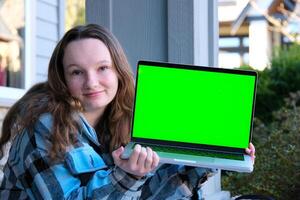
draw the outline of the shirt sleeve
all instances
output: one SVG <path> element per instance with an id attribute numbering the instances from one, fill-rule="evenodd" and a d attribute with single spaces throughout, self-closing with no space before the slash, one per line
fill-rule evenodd
<path id="1" fill-rule="evenodd" d="M 36 150 L 28 155 L 25 161 L 26 178 L 27 192 L 37 199 L 83 199 L 98 198 L 105 199 L 111 197 L 119 197 L 116 199 L 138 199 L 141 194 L 141 188 L 145 181 L 146 180 L 138 180 L 126 173 L 118 167 L 111 169 L 106 168 L 97 164 L 90 151 L 85 150 L 85 156 L 91 161 L 89 165 L 83 161 L 76 163 L 77 160 L 71 164 L 65 163 L 57 163 L 51 166 L 42 151 Z M 88 173 L 91 174 L 90 178 L 84 186 L 80 177 L 80 176 Z M 77 153 L 82 151 L 82 148 L 74 149 Z"/>
<path id="2" fill-rule="evenodd" d="M 118 167 L 116 165 L 110 174 L 111 184 L 107 185 L 104 187 L 94 190 L 92 195 L 93 199 L 120 199 L 125 200 L 129 199 L 131 200 L 140 199 L 142 188 L 147 178 L 145 177 L 141 179 L 137 179 L 129 174 L 128 174 Z"/>
<path id="3" fill-rule="evenodd" d="M 202 184 L 206 181 L 208 177 L 212 176 L 216 171 L 213 169 L 192 167 L 179 165 L 167 164 L 162 164 L 153 174 L 147 181 L 143 187 L 142 192 L 141 199 L 145 199 L 149 198 L 154 199 L 190 199 L 193 195 L 194 192 L 201 188 Z"/>

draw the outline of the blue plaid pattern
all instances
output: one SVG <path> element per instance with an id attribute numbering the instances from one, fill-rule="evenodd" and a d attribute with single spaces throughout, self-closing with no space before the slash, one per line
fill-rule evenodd
<path id="1" fill-rule="evenodd" d="M 201 183 L 205 181 L 207 177 L 215 172 L 210 169 L 187 167 L 175 165 L 162 165 L 154 172 L 138 180 L 118 167 L 113 164 L 111 155 L 97 153 L 92 146 L 99 145 L 95 131 L 82 116 L 80 116 L 81 130 L 77 131 L 79 140 L 75 145 L 68 147 L 64 160 L 56 162 L 50 161 L 49 152 L 51 148 L 50 132 L 52 125 L 52 116 L 49 114 L 43 114 L 36 123 L 33 133 L 26 130 L 14 138 L 9 154 L 8 160 L 4 168 L 4 177 L 0 189 L 0 199 L 96 199 L 117 199 L 122 200 L 133 199 L 190 199 L 193 194 L 194 189 L 201 187 Z"/>

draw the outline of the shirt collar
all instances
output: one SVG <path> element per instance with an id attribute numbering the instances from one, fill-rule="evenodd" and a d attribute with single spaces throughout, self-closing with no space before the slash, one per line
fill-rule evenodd
<path id="1" fill-rule="evenodd" d="M 83 114 L 78 115 L 80 116 L 81 130 L 82 128 L 81 132 L 90 140 L 98 146 L 100 146 L 100 143 L 99 143 L 97 135 L 94 128 L 91 126 L 89 124 L 83 115 Z"/>

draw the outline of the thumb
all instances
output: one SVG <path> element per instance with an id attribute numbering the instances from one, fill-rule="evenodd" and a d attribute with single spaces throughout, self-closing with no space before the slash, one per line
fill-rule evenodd
<path id="1" fill-rule="evenodd" d="M 112 152 L 112 156 L 114 160 L 115 164 L 119 163 L 121 159 L 120 157 L 121 155 L 124 151 L 124 147 L 122 146 L 120 147 L 114 151 Z"/>

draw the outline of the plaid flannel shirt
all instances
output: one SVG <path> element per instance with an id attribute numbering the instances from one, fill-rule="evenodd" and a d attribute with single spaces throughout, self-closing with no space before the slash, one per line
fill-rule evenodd
<path id="1" fill-rule="evenodd" d="M 132 176 L 113 164 L 111 155 L 98 153 L 93 147 L 100 145 L 94 130 L 81 115 L 80 118 L 81 128 L 78 132 L 79 141 L 75 145 L 68 147 L 64 160 L 56 162 L 50 162 L 49 151 L 51 148 L 50 131 L 52 127 L 52 116 L 49 114 L 43 114 L 36 123 L 34 129 L 33 133 L 26 130 L 22 133 L 17 135 L 13 141 L 10 151 L 8 160 L 4 168 L 4 177 L 0 189 L 0 199 L 4 200 L 7 199 L 115 199 L 123 200 L 132 199 L 190 199 L 194 191 L 199 188 L 204 181 L 214 172 L 210 169 L 187 167 L 182 166 L 163 164 L 154 171 L 141 179 L 137 179 Z"/>

